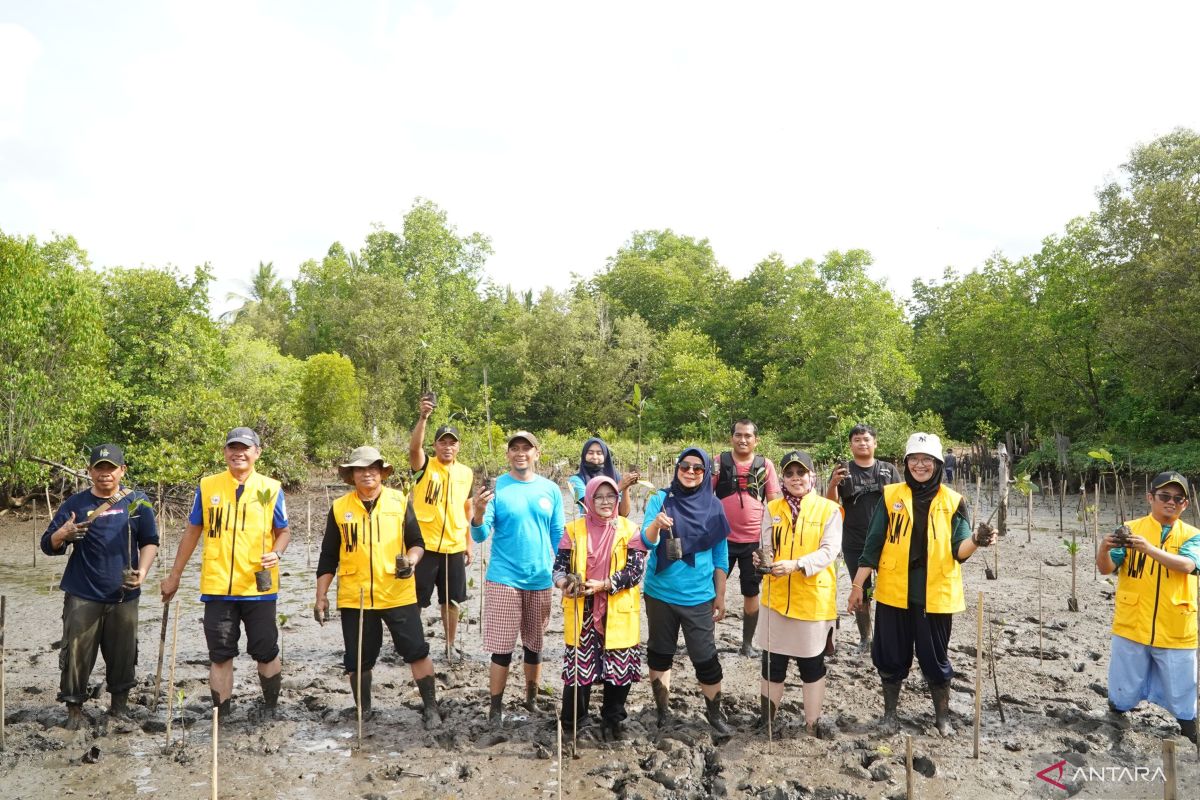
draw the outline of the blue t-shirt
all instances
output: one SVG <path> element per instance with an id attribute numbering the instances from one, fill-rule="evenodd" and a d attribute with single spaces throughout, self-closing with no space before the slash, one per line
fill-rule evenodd
<path id="1" fill-rule="evenodd" d="M 1200 574 L 1200 536 L 1193 536 L 1180 546 L 1179 555 L 1190 558 L 1196 566 L 1194 574 Z M 1126 555 L 1126 548 L 1110 548 L 1109 556 L 1118 569 L 1123 563 Z M 1160 546 L 1170 533 L 1173 525 L 1162 526 Z"/>
<path id="2" fill-rule="evenodd" d="M 201 594 L 200 599 L 203 603 L 215 600 L 222 600 L 242 602 L 256 602 L 277 600 L 277 593 L 270 593 L 261 595 L 241 596 Z M 281 488 L 276 497 L 272 525 L 274 529 L 281 530 L 289 526 L 284 493 Z M 200 487 L 196 488 L 193 506 L 188 518 L 188 524 L 202 526 L 204 522 Z M 242 494 L 245 487 L 239 483 L 235 496 L 240 500 Z"/>
<path id="3" fill-rule="evenodd" d="M 644 585 L 644 593 L 661 601 L 680 606 L 693 606 L 712 601 L 716 596 L 713 575 L 714 569 L 720 569 L 728 574 L 729 565 L 727 540 L 723 540 L 709 550 L 694 553 L 695 567 L 681 560 L 666 567 L 661 572 L 657 571 L 657 546 L 646 539 L 645 533 L 660 511 L 665 500 L 665 492 L 655 492 L 649 499 L 646 506 L 642 530 L 642 539 L 650 553 Z"/>
<path id="4" fill-rule="evenodd" d="M 471 537 L 476 542 L 483 542 L 490 536 L 494 537 L 486 579 L 522 590 L 542 590 L 552 587 L 552 567 L 558 544 L 564 532 L 564 514 L 561 491 L 556 483 L 537 475 L 531 481 L 521 481 L 506 473 L 496 480 L 495 496 L 486 506 L 482 526 L 471 525 Z"/>
<path id="5" fill-rule="evenodd" d="M 86 600 L 108 603 L 119 603 L 139 597 L 141 589 L 125 590 L 121 588 L 124 568 L 138 568 L 138 552 L 143 546 L 160 544 L 152 507 L 139 506 L 130 517 L 129 505 L 137 500 L 148 501 L 142 491 L 134 491 L 96 518 L 81 541 L 74 543 L 60 585 L 63 591 Z M 60 507 L 41 538 L 41 550 L 48 555 L 64 555 L 67 551 L 67 544 L 58 550 L 51 549 L 50 536 L 67 521 L 73 512 L 76 523 L 86 521 L 89 512 L 107 501 L 93 495 L 90 489 L 71 496 Z"/>

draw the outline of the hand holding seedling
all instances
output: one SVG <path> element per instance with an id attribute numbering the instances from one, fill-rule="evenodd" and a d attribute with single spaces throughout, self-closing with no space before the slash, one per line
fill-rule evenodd
<path id="1" fill-rule="evenodd" d="M 665 529 L 669 529 L 673 528 L 673 518 L 665 513 L 660 511 L 655 518 L 650 527 L 656 535 Z"/>
<path id="2" fill-rule="evenodd" d="M 985 522 L 979 524 L 974 535 L 972 536 L 972 540 L 977 547 L 988 547 L 992 545 L 996 539 L 997 531 Z"/>
<path id="3" fill-rule="evenodd" d="M 126 590 L 131 590 L 139 588 L 144 580 L 145 576 L 141 570 L 127 570 L 124 574 L 123 579 L 122 588 Z"/>
<path id="4" fill-rule="evenodd" d="M 618 490 L 621 494 L 637 483 L 640 479 L 640 473 L 635 469 L 631 469 L 623 474 L 618 486 Z"/>
<path id="5" fill-rule="evenodd" d="M 608 580 L 602 580 L 588 579 L 583 583 L 584 594 L 588 595 L 592 595 L 600 591 L 607 591 L 609 584 Z"/>
<path id="6" fill-rule="evenodd" d="M 413 576 L 414 572 L 414 565 L 405 553 L 396 556 L 395 563 L 395 573 L 397 578 L 405 579 Z"/>
<path id="7" fill-rule="evenodd" d="M 329 619 L 329 605 L 328 598 L 324 595 L 317 595 L 314 605 L 314 618 L 322 627 Z"/>
<path id="8" fill-rule="evenodd" d="M 426 393 L 421 396 L 419 404 L 419 415 L 421 420 L 428 420 L 433 411 L 436 407 L 436 400 L 434 396 L 428 393 Z"/>
<path id="9" fill-rule="evenodd" d="M 565 578 L 561 586 L 564 596 L 572 598 L 579 597 L 582 593 L 583 582 L 580 576 L 574 573 L 568 573 Z"/>
<path id="10" fill-rule="evenodd" d="M 270 550 L 262 554 L 261 559 L 261 565 L 263 570 L 268 570 L 278 566 L 280 562 L 279 554 L 275 550 Z"/>

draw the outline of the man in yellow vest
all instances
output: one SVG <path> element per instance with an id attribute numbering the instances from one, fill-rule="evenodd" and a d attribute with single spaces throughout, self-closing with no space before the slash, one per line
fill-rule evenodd
<path id="1" fill-rule="evenodd" d="M 1123 727 L 1129 724 L 1123 715 L 1144 699 L 1163 707 L 1175 716 L 1184 736 L 1194 743 L 1197 739 L 1197 578 L 1200 561 L 1200 530 L 1179 519 L 1189 504 L 1190 487 L 1184 475 L 1170 470 L 1153 477 L 1147 497 L 1151 512 L 1106 536 L 1095 558 L 1101 574 L 1118 573 L 1108 681 L 1108 706 Z"/>
<path id="2" fill-rule="evenodd" d="M 382 628 L 386 624 L 398 653 L 409 666 L 423 702 L 423 718 L 426 729 L 441 727 L 441 719 L 437 704 L 433 668 L 418 609 L 414 571 L 425 555 L 421 530 L 403 492 L 383 485 L 394 469 L 373 446 L 356 447 L 347 463 L 339 465 L 339 476 L 354 489 L 333 502 L 328 516 L 318 566 L 314 615 L 323 626 L 328 608 L 327 594 L 336 572 L 338 579 L 337 599 L 345 647 L 343 663 L 356 701 L 365 718 L 371 711 L 371 674 L 382 645 Z M 358 635 L 362 628 L 361 659 Z"/>
<path id="3" fill-rule="evenodd" d="M 227 471 L 202 478 L 171 571 L 161 583 L 162 602 L 169 602 L 177 592 L 184 569 L 204 533 L 200 577 L 201 601 L 205 604 L 204 627 L 210 658 L 210 694 L 222 720 L 230 713 L 233 684 L 233 658 L 237 655 L 241 627 L 245 627 L 248 653 L 257 662 L 266 718 L 274 716 L 281 688 L 281 664 L 279 656 L 276 604 L 279 588 L 278 567 L 290 540 L 285 499 L 279 482 L 255 472 L 254 465 L 263 450 L 257 432 L 241 426 L 228 432 L 224 452 Z"/>
<path id="4" fill-rule="evenodd" d="M 884 727 L 895 729 L 900 688 L 911 667 L 914 651 L 931 691 L 938 732 L 947 737 L 955 734 L 950 719 L 950 683 L 953 673 L 948 654 L 952 615 L 965 609 L 961 566 L 978 548 L 992 544 L 994 533 L 972 535 L 967 507 L 963 497 L 942 483 L 943 452 L 938 435 L 920 432 L 908 437 L 904 460 L 904 482 L 887 485 L 869 525 L 867 537 L 849 595 L 848 609 L 852 614 L 862 607 L 864 582 L 875 572 L 877 605 L 871 657 L 881 678 L 885 704 Z"/>
<path id="5" fill-rule="evenodd" d="M 468 534 L 473 507 L 471 498 L 473 474 L 469 467 L 457 462 L 460 440 L 458 429 L 449 424 L 438 427 L 434 437 L 434 458 L 428 458 L 423 448 L 426 424 L 435 406 L 431 397 L 427 395 L 420 400 L 419 418 L 410 435 L 409 463 L 414 475 L 411 502 L 425 545 L 425 555 L 416 568 L 417 597 L 421 609 L 429 607 L 436 586 L 449 659 L 456 660 L 461 655 L 455 647 L 459 605 L 466 601 L 466 570 L 472 561 L 472 541 Z"/>

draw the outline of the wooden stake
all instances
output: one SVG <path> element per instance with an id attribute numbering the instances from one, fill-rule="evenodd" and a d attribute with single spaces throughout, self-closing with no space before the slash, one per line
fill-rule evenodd
<path id="1" fill-rule="evenodd" d="M 360 586 L 360 594 L 356 666 L 356 708 L 358 743 L 358 750 L 362 749 L 362 709 L 363 699 L 361 691 L 363 622 L 364 612 L 364 588 Z"/>
<path id="2" fill-rule="evenodd" d="M 153 696 L 150 709 L 152 713 L 156 710 L 160 695 L 162 672 L 169 613 L 169 603 L 164 602 L 163 606 L 160 633 L 160 639 Z"/>
<path id="3" fill-rule="evenodd" d="M 907 800 L 915 800 L 915 786 L 913 764 L 913 747 L 911 734 L 905 734 L 906 746 L 905 762 L 906 774 L 906 796 Z"/>
<path id="4" fill-rule="evenodd" d="M 312 527 L 311 496 L 306 501 L 306 566 L 311 569 L 311 549 Z"/>
<path id="5" fill-rule="evenodd" d="M 31 524 L 33 536 L 32 561 L 33 566 L 36 567 L 37 556 L 37 552 L 40 547 L 36 514 L 36 502 L 31 502 Z"/>
<path id="6" fill-rule="evenodd" d="M 1162 743 L 1162 757 L 1164 777 L 1164 800 L 1177 800 L 1177 778 L 1176 745 L 1174 739 L 1163 738 Z"/>
<path id="7" fill-rule="evenodd" d="M 1026 521 L 1027 535 L 1027 543 L 1032 543 L 1032 525 L 1033 503 L 1033 497 L 1032 484 L 1029 493 L 1027 497 L 1026 510 L 1027 517 Z"/>
<path id="8" fill-rule="evenodd" d="M 214 706 L 212 710 L 212 756 L 211 779 L 211 800 L 218 800 L 218 741 L 219 735 L 218 707 Z"/>
<path id="9" fill-rule="evenodd" d="M 174 621 L 172 627 L 172 646 L 167 690 L 168 702 L 168 711 L 166 725 L 166 745 L 170 747 L 173 713 L 176 654 L 178 634 L 179 606 L 179 601 L 176 601 L 176 609 Z"/>
<path id="10" fill-rule="evenodd" d="M 558 800 L 562 798 L 563 771 L 562 762 L 562 724 L 561 720 L 557 720 L 557 749 L 558 771 Z"/>
<path id="11" fill-rule="evenodd" d="M 975 665 L 975 709 L 973 732 L 973 758 L 978 759 L 980 751 L 979 747 L 981 718 L 982 670 L 983 628 L 984 614 L 984 597 L 983 592 L 979 590 L 977 604 L 977 643 Z"/>
<path id="12" fill-rule="evenodd" d="M 5 638 L 6 596 L 0 596 L 0 751 L 5 750 L 5 694 L 6 690 L 5 679 Z"/>

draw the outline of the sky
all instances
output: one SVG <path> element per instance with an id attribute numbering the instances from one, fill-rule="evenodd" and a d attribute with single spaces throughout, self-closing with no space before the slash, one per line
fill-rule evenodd
<path id="1" fill-rule="evenodd" d="M 1194 37 L 1200 26 L 1200 3 L 1008 2 L 945 3 L 663 2 L 227 2 L 7 0 L 0 8 L 0 229 L 10 235 L 74 235 L 97 267 L 212 264 L 214 314 L 264 260 L 290 280 L 305 259 L 320 259 L 335 240 L 357 250 L 375 222 L 396 231 L 416 197 L 437 202 L 460 234 L 481 231 L 495 247 L 485 269 L 491 279 L 520 289 L 569 286 L 571 274 L 594 275 L 636 230 L 665 228 L 710 241 L 718 260 L 738 277 L 774 251 L 791 263 L 857 247 L 873 253 L 873 274 L 906 296 L 913 281 L 978 267 L 995 251 L 1017 259 L 1094 207 L 1096 188 L 1117 177 L 1132 148 L 1180 127 L 1200 129 Z"/>

